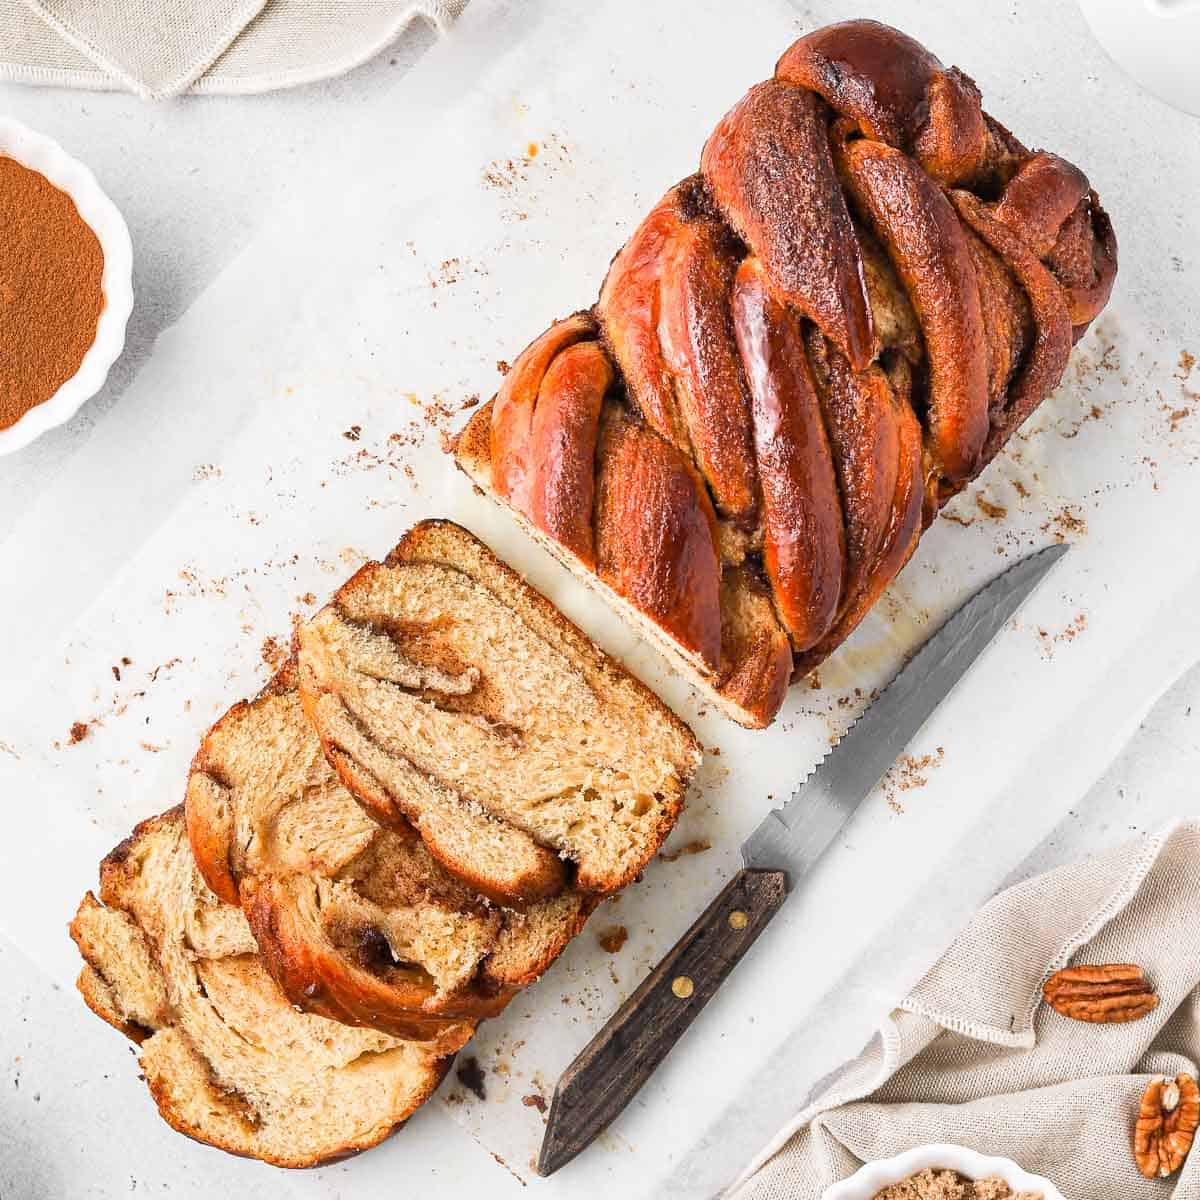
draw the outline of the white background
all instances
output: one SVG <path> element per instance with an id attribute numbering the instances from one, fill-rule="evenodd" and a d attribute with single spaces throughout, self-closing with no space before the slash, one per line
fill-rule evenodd
<path id="1" fill-rule="evenodd" d="M 120 404 L 122 393 L 153 350 L 153 342 L 295 196 L 296 180 L 325 160 L 335 168 L 343 134 L 404 104 L 404 65 L 432 40 L 414 29 L 396 51 L 342 81 L 271 98 L 190 100 L 155 109 L 123 96 L 0 88 L 0 106 L 85 158 L 129 220 L 135 244 L 136 307 L 128 352 L 106 391 L 71 424 L 0 464 L 0 574 L 5 569 L 4 539 L 95 435 L 139 440 L 170 415 L 168 395 L 157 408 Z M 169 1135 L 154 1116 L 124 1045 L 97 1024 L 83 1021 L 75 997 L 49 988 L 8 948 L 0 978 L 21 982 L 19 993 L 1 984 L 0 1067 L 11 1071 L 11 1090 L 0 1075 L 0 1197 L 123 1195 L 131 1190 L 189 1196 L 228 1186 L 249 1195 L 390 1194 L 402 1186 L 448 1196 L 467 1186 L 518 1191 L 516 1183 L 433 1105 L 386 1152 L 297 1180 L 234 1162 Z M 909 29 L 979 80 L 989 108 L 1027 137 L 1079 158 L 1103 193 L 1122 241 L 1121 295 L 1147 329 L 1170 345 L 1187 346 L 1197 327 L 1194 256 L 1200 225 L 1193 199 L 1200 170 L 1196 123 L 1139 94 L 1094 48 L 1071 5 L 988 6 L 967 18 L 960 4 L 894 4 L 873 13 Z M 1036 863 L 1110 843 L 1132 828 L 1159 825 L 1166 814 L 1194 811 L 1195 741 L 1186 713 L 1200 686 L 1189 684 L 1173 692 L 1135 748 L 1040 851 Z M 795 5 L 798 27 L 863 12 L 841 4 Z M 687 30 L 658 30 L 666 53 L 687 53 Z M 394 181 L 403 164 L 380 162 L 380 181 Z M 1191 550 L 1192 525 L 1181 520 L 1180 554 Z M 511 356 L 520 345 L 509 338 L 496 342 L 496 355 Z M 763 46 L 763 75 L 783 47 Z M 66 561 L 53 575 L 68 587 L 71 567 Z M 681 1102 L 670 1119 L 687 1123 L 689 1107 Z M 5 794 L 3 801 L 37 803 Z"/>

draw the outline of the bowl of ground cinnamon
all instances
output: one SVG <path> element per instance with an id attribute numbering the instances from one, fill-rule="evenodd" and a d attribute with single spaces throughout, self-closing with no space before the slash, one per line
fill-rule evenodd
<path id="1" fill-rule="evenodd" d="M 132 252 L 128 231 L 120 212 L 100 188 L 91 172 L 54 142 L 11 119 L 0 117 L 0 455 L 18 450 L 45 431 L 66 421 L 101 387 L 124 345 L 125 329 L 133 301 L 131 280 Z"/>

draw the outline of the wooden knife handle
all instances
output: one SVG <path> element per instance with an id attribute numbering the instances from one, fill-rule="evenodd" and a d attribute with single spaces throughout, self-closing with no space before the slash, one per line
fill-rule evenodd
<path id="1" fill-rule="evenodd" d="M 566 1070 L 557 1084 L 538 1163 L 538 1173 L 547 1176 L 572 1159 L 616 1118 L 681 1037 L 783 903 L 788 892 L 783 871 L 743 870 L 738 873 Z"/>

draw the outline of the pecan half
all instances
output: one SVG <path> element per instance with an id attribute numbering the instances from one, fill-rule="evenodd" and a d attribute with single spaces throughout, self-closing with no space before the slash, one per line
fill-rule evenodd
<path id="1" fill-rule="evenodd" d="M 1121 1023 L 1140 1019 L 1158 1005 L 1158 996 L 1140 967 L 1130 964 L 1076 965 L 1056 972 L 1043 984 L 1043 994 L 1046 1001 L 1054 1010 L 1071 1019 L 1094 1023 Z"/>
<path id="2" fill-rule="evenodd" d="M 1159 1076 L 1150 1081 L 1143 1095 L 1133 1135 L 1133 1152 L 1138 1169 L 1146 1178 L 1167 1177 L 1182 1166 L 1192 1146 L 1195 1134 L 1200 1122 L 1200 1090 L 1195 1079 L 1189 1074 L 1180 1074 L 1172 1081 Z"/>

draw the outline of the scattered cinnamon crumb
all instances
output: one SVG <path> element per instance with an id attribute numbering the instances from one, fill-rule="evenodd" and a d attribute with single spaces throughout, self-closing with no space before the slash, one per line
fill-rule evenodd
<path id="1" fill-rule="evenodd" d="M 527 1107 L 536 1108 L 539 1112 L 544 1114 L 547 1110 L 548 1105 L 546 1100 L 541 1094 L 535 1093 L 522 1096 L 522 1104 Z"/>
<path id="2" fill-rule="evenodd" d="M 343 432 L 342 436 L 346 439 L 353 442 L 358 442 L 361 437 L 362 429 L 361 425 L 355 424 Z"/>
<path id="3" fill-rule="evenodd" d="M 974 497 L 977 508 L 988 518 L 1000 520 L 1005 519 L 1008 515 L 1008 510 L 1006 506 L 993 503 L 986 499 L 982 494 L 977 492 Z"/>
<path id="4" fill-rule="evenodd" d="M 149 678 L 152 682 L 156 682 L 160 672 L 164 670 L 170 670 L 181 663 L 182 658 L 175 656 L 165 662 L 158 665 L 149 673 Z"/>
<path id="5" fill-rule="evenodd" d="M 1077 639 L 1087 628 L 1088 622 L 1086 613 L 1080 612 L 1068 623 L 1064 629 L 1056 633 L 1052 633 L 1044 628 L 1040 627 L 1036 631 L 1045 659 L 1053 656 L 1053 647 L 1057 644 L 1064 642 L 1070 643 Z"/>
<path id="6" fill-rule="evenodd" d="M 79 721 L 75 721 L 70 728 L 68 739 L 68 744 L 74 745 L 79 743 L 89 736 L 90 732 L 90 724 Z"/>
<path id="7" fill-rule="evenodd" d="M 306 605 L 311 605 L 315 604 L 317 599 L 314 593 L 309 590 L 298 598 L 300 603 Z"/>
<path id="8" fill-rule="evenodd" d="M 941 519 L 963 527 L 971 527 L 974 523 L 974 518 L 965 518 L 955 512 L 948 510 L 944 510 L 941 514 Z"/>
<path id="9" fill-rule="evenodd" d="M 156 745 L 143 740 L 140 744 L 142 750 L 149 753 L 161 753 L 165 748 L 164 746 Z"/>
<path id="10" fill-rule="evenodd" d="M 659 858 L 667 862 L 673 862 L 684 856 L 688 856 L 703 853 L 711 849 L 712 844 L 709 839 L 696 839 L 671 852 L 660 852 Z"/>
<path id="11" fill-rule="evenodd" d="M 288 659 L 290 653 L 287 645 L 279 639 L 269 636 L 263 640 L 261 648 L 261 656 L 263 661 L 273 672 L 279 670 Z"/>
<path id="12" fill-rule="evenodd" d="M 468 1056 L 456 1070 L 456 1076 L 460 1083 L 477 1097 L 481 1101 L 486 1100 L 485 1075 L 475 1056 Z"/>
<path id="13" fill-rule="evenodd" d="M 617 953 L 622 949 L 628 938 L 628 931 L 624 925 L 617 925 L 606 928 L 597 934 L 597 939 L 602 949 L 609 953 Z"/>
<path id="14" fill-rule="evenodd" d="M 1029 498 L 1030 492 L 1028 488 L 1018 479 L 1011 479 L 1012 486 L 1021 498 Z"/>
<path id="15" fill-rule="evenodd" d="M 507 375 L 511 368 L 509 362 L 506 360 L 501 359 L 496 362 L 496 367 L 499 373 L 503 376 Z"/>
<path id="16" fill-rule="evenodd" d="M 215 464 L 207 463 L 209 464 L 199 464 L 194 469 L 192 479 L 196 482 L 200 482 L 216 478 L 220 478 L 223 474 L 223 469 Z"/>
<path id="17" fill-rule="evenodd" d="M 527 1182 L 497 1153 L 491 1152 L 492 1158 L 520 1183 L 522 1187 L 527 1187 Z"/>
<path id="18" fill-rule="evenodd" d="M 1196 360 L 1195 356 L 1187 350 L 1182 350 L 1178 360 L 1179 378 L 1186 379 L 1190 373 L 1195 364 Z"/>
<path id="19" fill-rule="evenodd" d="M 925 786 L 928 782 L 929 773 L 941 765 L 944 759 L 944 747 L 938 746 L 935 753 L 918 756 L 904 755 L 888 770 L 883 779 L 888 805 L 894 812 L 902 813 L 904 810 L 897 797 L 898 792 L 906 792 Z"/>
<path id="20" fill-rule="evenodd" d="M 1087 533 L 1087 521 L 1078 505 L 1066 504 L 1047 521 L 1040 526 L 1041 532 L 1052 534 L 1057 542 L 1064 542 L 1073 537 L 1081 537 Z"/>

